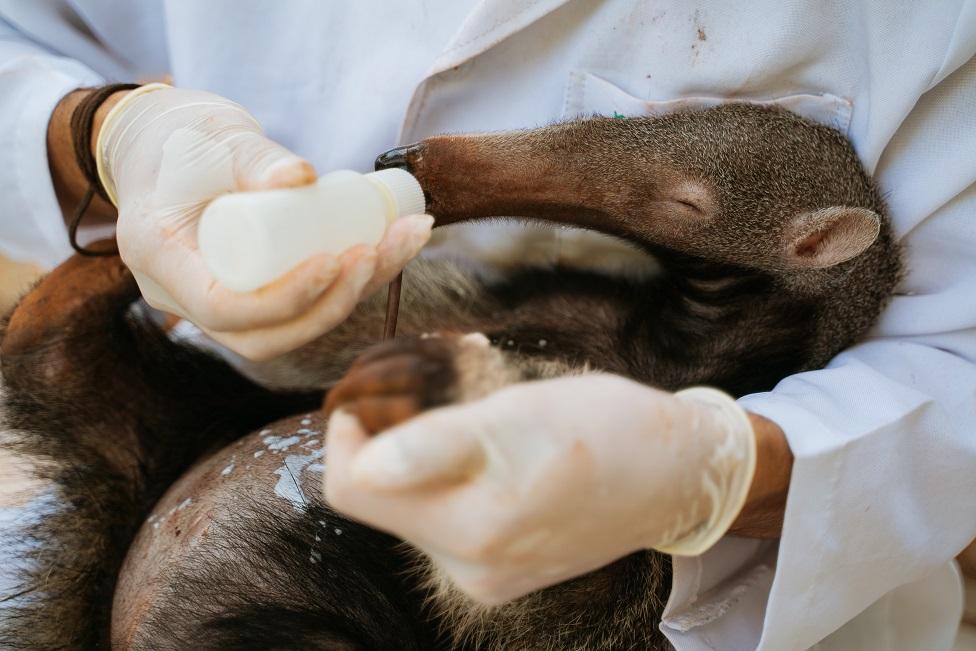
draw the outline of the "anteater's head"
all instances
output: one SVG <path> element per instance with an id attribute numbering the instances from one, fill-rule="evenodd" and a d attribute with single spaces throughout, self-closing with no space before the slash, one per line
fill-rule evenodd
<path id="1" fill-rule="evenodd" d="M 789 285 L 815 293 L 832 278 L 850 273 L 850 262 L 870 249 L 893 251 L 882 200 L 847 140 L 836 130 L 811 122 L 782 109 L 743 104 L 730 104 L 712 109 L 647 118 L 591 118 L 530 130 L 486 134 L 438 136 L 384 153 L 377 160 L 377 167 L 406 167 L 418 177 L 428 196 L 429 211 L 443 224 L 495 216 L 516 216 L 582 226 L 616 235 L 658 251 L 667 250 L 778 275 Z M 885 257 L 895 259 L 882 283 L 889 294 L 897 274 L 897 253 L 875 257 L 875 267 Z"/>

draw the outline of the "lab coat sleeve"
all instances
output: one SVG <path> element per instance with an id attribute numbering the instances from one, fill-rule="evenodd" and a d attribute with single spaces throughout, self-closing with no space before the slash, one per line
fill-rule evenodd
<path id="1" fill-rule="evenodd" d="M 70 253 L 63 217 L 56 198 L 48 166 L 46 140 L 48 121 L 55 106 L 62 97 L 75 88 L 102 83 L 101 77 L 80 62 L 47 51 L 16 30 L 0 16 L 0 255 L 50 268 L 56 265 Z"/>
<path id="2" fill-rule="evenodd" d="M 906 247 L 907 276 L 870 339 L 840 354 L 826 369 L 790 376 L 768 393 L 745 396 L 739 404 L 776 422 L 784 430 L 795 457 L 775 575 L 766 608 L 760 649 L 782 651 L 809 648 L 890 591 L 938 571 L 976 536 L 976 288 L 976 60 L 971 60 L 922 98 L 887 148 L 876 172 L 888 199 L 898 235 Z"/>

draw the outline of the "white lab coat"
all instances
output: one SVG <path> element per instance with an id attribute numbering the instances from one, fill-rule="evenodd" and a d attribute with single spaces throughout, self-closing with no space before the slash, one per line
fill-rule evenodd
<path id="1" fill-rule="evenodd" d="M 700 558 L 676 559 L 674 589 L 661 627 L 679 649 L 864 649 L 917 651 L 951 648 L 961 609 L 961 585 L 952 559 L 976 533 L 976 181 L 976 1 L 769 0 L 696 2 L 684 0 L 358 0 L 351 2 L 0 0 L 0 251 L 51 266 L 69 253 L 45 160 L 44 133 L 51 108 L 64 93 L 77 85 L 172 75 L 178 85 L 207 89 L 240 102 L 257 116 L 271 136 L 309 159 L 321 170 L 345 167 L 368 170 L 375 155 L 391 146 L 445 131 L 482 131 L 537 125 L 580 113 L 653 114 L 672 101 L 777 100 L 845 131 L 886 194 L 897 234 L 907 246 L 908 275 L 869 340 L 838 356 L 827 369 L 789 377 L 771 392 L 742 398 L 744 407 L 772 418 L 785 430 L 796 459 L 780 543 L 728 538 Z M 440 245 L 497 262 L 515 256 L 575 261 L 596 245 L 585 236 L 558 231 L 521 237 L 515 227 L 475 225 L 440 236 Z"/>

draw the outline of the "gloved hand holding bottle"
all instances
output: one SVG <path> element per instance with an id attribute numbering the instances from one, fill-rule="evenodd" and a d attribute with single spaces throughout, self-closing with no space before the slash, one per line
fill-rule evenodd
<path id="1" fill-rule="evenodd" d="M 98 136 L 95 154 L 103 186 L 118 209 L 117 241 L 122 258 L 134 274 L 151 305 L 189 319 L 226 347 L 250 359 L 266 359 L 308 343 L 345 319 L 361 298 L 390 281 L 430 238 L 432 218 L 420 214 L 395 220 L 376 247 L 356 246 L 339 255 L 317 254 L 267 285 L 248 292 L 235 292 L 217 282 L 204 262 L 198 249 L 197 228 L 202 212 L 211 200 L 225 193 L 298 187 L 314 182 L 317 175 L 311 164 L 264 136 L 256 119 L 236 103 L 209 93 L 153 84 L 129 92 L 106 116 Z"/>

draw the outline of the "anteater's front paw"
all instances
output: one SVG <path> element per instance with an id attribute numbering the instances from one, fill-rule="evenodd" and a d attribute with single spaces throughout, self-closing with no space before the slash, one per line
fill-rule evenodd
<path id="1" fill-rule="evenodd" d="M 328 392 L 325 405 L 326 414 L 339 407 L 356 416 L 369 432 L 374 433 L 390 428 L 428 409 L 447 404 L 473 399 L 516 380 L 517 373 L 507 365 L 503 352 L 490 346 L 487 338 L 479 334 L 463 335 L 440 334 L 421 338 L 401 338 L 378 345 L 360 356 L 337 385 Z"/>

